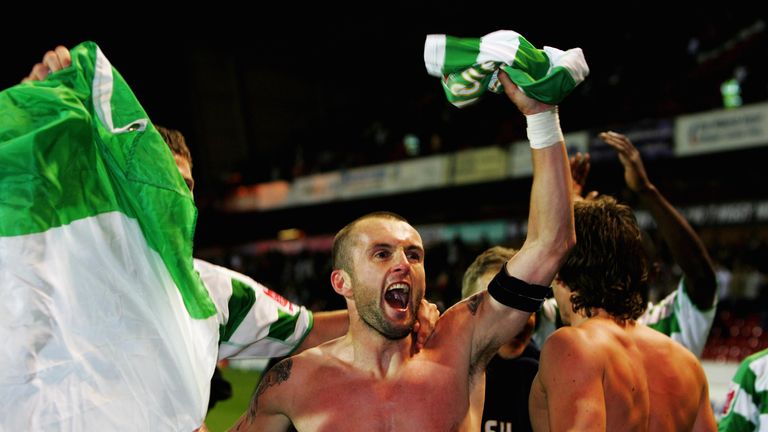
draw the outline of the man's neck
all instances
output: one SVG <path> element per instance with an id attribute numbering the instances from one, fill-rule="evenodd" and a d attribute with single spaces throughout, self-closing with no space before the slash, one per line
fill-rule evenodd
<path id="1" fill-rule="evenodd" d="M 604 309 L 600 308 L 594 308 L 590 308 L 591 316 L 587 316 L 585 310 L 581 309 L 576 313 L 572 316 L 570 325 L 577 326 L 591 319 L 598 318 L 609 318 L 610 316 Z"/>
<path id="2" fill-rule="evenodd" d="M 622 321 L 602 308 L 591 308 L 591 317 L 587 317 L 585 313 L 580 313 L 576 316 L 571 325 L 577 326 L 585 322 L 592 320 L 609 320 L 621 326 L 625 326 L 628 324 L 633 324 L 636 322 L 633 320 L 628 320 Z"/>
<path id="3" fill-rule="evenodd" d="M 410 335 L 398 340 L 389 339 L 359 319 L 351 320 L 348 333 L 345 338 L 349 348 L 348 355 L 351 356 L 347 360 L 353 363 L 357 367 L 364 370 L 368 370 L 383 378 L 396 373 L 412 356 L 413 341 Z"/>

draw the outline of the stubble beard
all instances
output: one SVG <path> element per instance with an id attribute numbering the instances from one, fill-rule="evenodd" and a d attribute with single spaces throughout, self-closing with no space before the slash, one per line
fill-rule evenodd
<path id="1" fill-rule="evenodd" d="M 362 321 L 368 326 L 386 338 L 392 340 L 399 340 L 408 336 L 412 331 L 415 321 L 416 312 L 411 304 L 409 304 L 409 316 L 405 325 L 396 325 L 389 321 L 384 315 L 383 311 L 374 298 L 360 302 L 357 300 L 363 300 L 355 298 L 358 309 L 358 313 Z"/>

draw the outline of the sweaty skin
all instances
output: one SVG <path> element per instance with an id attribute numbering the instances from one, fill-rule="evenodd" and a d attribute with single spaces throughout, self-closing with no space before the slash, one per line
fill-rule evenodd
<path id="1" fill-rule="evenodd" d="M 539 371 L 531 389 L 529 409 L 533 428 L 537 431 L 583 430 L 662 431 L 710 431 L 716 429 L 708 395 L 708 387 L 702 367 L 694 355 L 669 338 L 650 328 L 630 322 L 620 323 L 603 312 L 574 326 L 561 328 L 551 335 L 543 347 Z"/>

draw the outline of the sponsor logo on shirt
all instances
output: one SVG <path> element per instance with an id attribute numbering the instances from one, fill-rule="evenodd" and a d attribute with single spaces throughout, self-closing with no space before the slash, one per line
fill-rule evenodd
<path id="1" fill-rule="evenodd" d="M 265 294 L 270 297 L 283 307 L 287 309 L 288 311 L 292 312 L 294 311 L 293 304 L 283 297 L 277 293 L 270 290 L 266 288 L 262 288 Z"/>

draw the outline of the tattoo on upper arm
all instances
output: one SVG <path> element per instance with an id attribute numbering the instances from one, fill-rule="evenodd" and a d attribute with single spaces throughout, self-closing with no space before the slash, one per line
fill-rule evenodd
<path id="1" fill-rule="evenodd" d="M 248 420 L 251 421 L 255 418 L 257 410 L 259 397 L 269 388 L 280 384 L 288 380 L 291 373 L 293 359 L 289 358 L 278 363 L 270 369 L 260 382 L 252 398 L 248 412 Z"/>
<path id="2" fill-rule="evenodd" d="M 480 293 L 475 294 L 467 299 L 466 302 L 471 314 L 474 316 L 476 314 L 480 304 L 483 300 L 484 294 L 483 292 L 478 292 Z"/>

